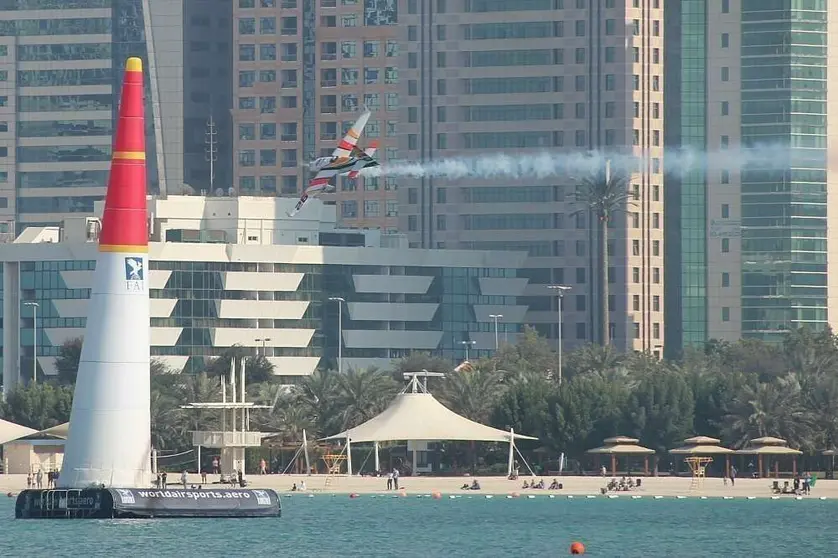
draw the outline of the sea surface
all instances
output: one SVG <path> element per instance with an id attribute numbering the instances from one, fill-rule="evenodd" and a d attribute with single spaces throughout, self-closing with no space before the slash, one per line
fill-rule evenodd
<path id="1" fill-rule="evenodd" d="M 837 501 L 805 500 L 640 499 L 526 498 L 517 499 L 473 497 L 435 499 L 411 496 L 400 498 L 362 496 L 353 500 L 343 494 L 282 497 L 283 516 L 279 519 L 223 520 L 14 520 L 13 499 L 0 500 L 0 556 L 49 556 L 53 557 L 146 556 L 187 558 L 279 556 L 298 557 L 454 557 L 565 556 L 572 541 L 581 541 L 587 546 L 587 556 L 613 557 L 796 556 L 835 556 L 838 552 Z"/>

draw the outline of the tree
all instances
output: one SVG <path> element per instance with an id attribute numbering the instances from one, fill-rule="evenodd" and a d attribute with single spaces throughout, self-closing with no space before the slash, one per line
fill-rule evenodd
<path id="1" fill-rule="evenodd" d="M 348 372 L 338 376 L 338 384 L 340 392 L 337 403 L 343 411 L 343 429 L 356 426 L 374 417 L 384 410 L 391 402 L 398 390 L 398 386 L 390 375 L 374 367 L 364 369 L 358 369 L 350 368 Z"/>
<path id="2" fill-rule="evenodd" d="M 231 370 L 231 363 L 234 359 L 236 363 L 236 369 L 238 372 L 241 359 L 245 358 L 245 375 L 247 384 L 254 384 L 271 380 L 274 376 L 274 366 L 268 359 L 261 355 L 253 355 L 251 350 L 241 345 L 234 345 L 227 349 L 218 357 L 211 359 L 206 366 L 205 371 L 210 377 L 217 377 L 221 376 L 228 377 Z"/>
<path id="3" fill-rule="evenodd" d="M 59 349 L 58 356 L 55 357 L 55 365 L 59 382 L 63 385 L 72 385 L 75 383 L 78 371 L 83 341 L 81 337 L 76 338 L 65 341 Z"/>
<path id="4" fill-rule="evenodd" d="M 693 434 L 695 401 L 693 393 L 683 375 L 678 371 L 662 365 L 658 370 L 639 379 L 637 387 L 632 391 L 627 410 L 627 421 L 634 436 L 644 441 L 645 445 L 654 449 L 660 453 L 664 453 L 681 441 Z"/>
<path id="5" fill-rule="evenodd" d="M 608 271 L 608 226 L 614 213 L 623 210 L 631 195 L 627 190 L 628 176 L 624 171 L 611 172 L 609 161 L 604 168 L 583 179 L 576 193 L 576 201 L 583 203 L 594 217 L 597 234 L 597 274 L 599 321 L 600 330 L 599 337 L 601 345 L 609 345 Z"/>
<path id="6" fill-rule="evenodd" d="M 492 370 L 484 368 L 477 368 L 470 371 L 465 370 L 449 373 L 440 387 L 438 394 L 441 402 L 454 412 L 460 415 L 477 422 L 486 423 L 501 392 L 500 376 Z"/>
<path id="7" fill-rule="evenodd" d="M 39 383 L 31 386 L 18 385 L 6 394 L 6 400 L 0 403 L 0 416 L 5 420 L 38 430 L 43 430 L 69 421 L 72 406 L 73 390 L 69 387 L 55 385 L 51 383 Z"/>
<path id="8" fill-rule="evenodd" d="M 544 439 L 549 418 L 548 397 L 553 388 L 545 378 L 533 379 L 529 381 L 516 383 L 501 395 L 491 414 L 491 424 L 500 429 L 507 430 L 512 427 L 515 432 Z"/>
<path id="9" fill-rule="evenodd" d="M 291 393 L 296 403 L 302 407 L 311 420 L 315 436 L 323 437 L 335 434 L 342 430 L 343 422 L 339 406 L 340 388 L 339 375 L 335 371 L 318 369 L 311 375 L 302 379 L 299 384 L 293 387 Z"/>

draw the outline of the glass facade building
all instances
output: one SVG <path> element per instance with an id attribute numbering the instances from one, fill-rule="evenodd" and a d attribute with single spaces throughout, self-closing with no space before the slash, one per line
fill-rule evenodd
<path id="1" fill-rule="evenodd" d="M 495 352 L 496 328 L 492 315 L 503 315 L 497 326 L 497 340 L 514 342 L 528 312 L 522 298 L 528 281 L 518 276 L 526 258 L 526 253 L 408 249 L 403 237 L 372 231 L 341 230 L 332 232 L 291 220 L 273 222 L 269 217 L 293 207 L 294 199 L 218 198 L 219 206 L 206 214 L 238 214 L 240 220 L 221 225 L 210 218 L 190 222 L 188 204 L 204 204 L 204 198 L 171 196 L 157 201 L 150 212 L 173 219 L 159 218 L 154 235 L 180 240 L 150 243 L 149 279 L 152 355 L 175 370 L 200 370 L 206 358 L 218 356 L 234 344 L 252 349 L 272 360 L 277 375 L 295 377 L 311 374 L 317 367 L 335 367 L 341 333 L 343 368 L 376 366 L 384 368 L 413 351 L 426 351 L 452 361 L 487 356 Z M 23 241 L 0 246 L 2 269 L 4 376 L 10 383 L 31 368 L 33 332 L 37 332 L 38 363 L 43 372 L 54 373 L 54 358 L 65 341 L 82 336 L 89 313 L 87 305 L 96 262 L 96 243 L 63 241 L 57 229 L 41 229 L 32 244 Z M 287 227 L 293 245 L 272 243 L 286 233 L 276 227 Z M 335 207 L 313 200 L 310 211 L 327 207 L 334 217 Z M 25 302 L 38 302 L 37 324 L 33 324 L 32 307 Z M 246 215 L 246 205 L 258 208 Z M 340 307 L 334 297 L 344 298 Z"/>
<path id="2" fill-rule="evenodd" d="M 70 214 L 93 214 L 93 202 L 103 198 L 108 174 L 114 118 L 118 109 L 124 61 L 134 55 L 144 60 L 149 192 L 181 192 L 184 181 L 206 174 L 204 135 L 207 120 L 214 108 L 220 122 L 229 114 L 230 92 L 223 84 L 230 81 L 229 38 L 217 32 L 220 26 L 229 32 L 232 9 L 227 3 L 186 0 L 7 0 L 0 3 L 0 146 L 0 233 L 5 241 L 12 237 L 27 225 L 56 224 Z M 230 146 L 221 133 L 215 154 L 220 169 L 229 168 Z M 214 98 L 194 92 L 193 79 L 206 78 L 202 87 L 212 82 L 219 93 Z M 216 42 L 225 45 L 221 56 L 205 56 L 203 52 L 216 46 Z M 228 183 L 230 178 L 222 169 L 218 175 Z M 205 21 L 195 16 L 200 4 Z M 210 45 L 205 50 L 201 38 Z M 205 187 L 199 179 L 194 185 Z"/>
<path id="3" fill-rule="evenodd" d="M 705 150 L 723 162 L 725 149 L 771 147 L 773 161 L 720 168 L 716 165 L 667 178 L 668 238 L 681 240 L 669 243 L 667 345 L 674 355 L 684 348 L 714 338 L 733 340 L 743 337 L 780 342 L 787 331 L 805 326 L 819 331 L 828 325 L 829 288 L 829 257 L 828 197 L 829 189 L 827 108 L 828 104 L 828 27 L 831 17 L 826 0 L 752 0 L 730 1 L 684 0 L 668 11 L 667 107 L 681 116 L 679 122 L 668 119 L 667 138 L 670 147 L 681 146 Z"/>

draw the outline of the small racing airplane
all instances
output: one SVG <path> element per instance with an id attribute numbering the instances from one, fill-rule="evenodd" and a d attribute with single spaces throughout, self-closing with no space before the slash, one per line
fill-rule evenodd
<path id="1" fill-rule="evenodd" d="M 309 164 L 310 170 L 316 174 L 309 182 L 296 206 L 287 216 L 292 217 L 301 209 L 309 197 L 326 191 L 332 184 L 332 180 L 341 174 L 353 179 L 358 177 L 362 170 L 379 166 L 379 162 L 373 158 L 378 146 L 377 142 L 372 142 L 367 149 L 362 150 L 356 145 L 372 113 L 365 106 L 365 111 L 348 131 L 331 156 L 319 157 Z"/>

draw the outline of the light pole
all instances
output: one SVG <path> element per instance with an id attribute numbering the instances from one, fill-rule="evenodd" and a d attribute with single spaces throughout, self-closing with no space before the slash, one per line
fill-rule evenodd
<path id="1" fill-rule="evenodd" d="M 271 340 L 271 338 L 266 338 L 260 339 L 258 338 L 254 340 L 258 343 L 261 342 L 262 352 L 262 357 L 266 356 L 266 342 L 272 341 Z"/>
<path id="2" fill-rule="evenodd" d="M 549 285 L 548 288 L 556 293 L 558 297 L 558 330 L 557 334 L 558 340 L 558 382 L 560 386 L 562 382 L 562 323 L 563 299 L 565 292 L 569 291 L 573 287 L 562 285 Z"/>
<path id="3" fill-rule="evenodd" d="M 37 379 L 37 314 L 39 306 L 39 302 L 29 301 L 24 302 L 24 306 L 30 306 L 33 310 L 33 373 L 32 382 L 35 386 Z"/>
<path id="4" fill-rule="evenodd" d="M 488 316 L 494 320 L 495 347 L 496 352 L 499 348 L 498 327 L 498 320 L 504 317 L 502 314 L 493 314 Z"/>
<path id="5" fill-rule="evenodd" d="M 339 374 L 342 374 L 342 309 L 345 299 L 341 297 L 330 297 L 329 300 L 334 301 L 338 303 L 338 321 L 339 319 L 338 330 L 339 335 L 338 342 L 338 368 Z"/>
<path id="6" fill-rule="evenodd" d="M 463 344 L 465 348 L 465 360 L 469 362 L 469 347 L 475 345 L 476 341 L 472 340 L 468 341 L 465 340 L 460 342 Z"/>

